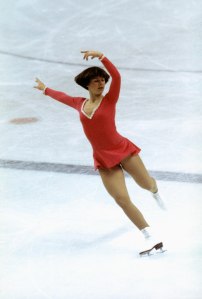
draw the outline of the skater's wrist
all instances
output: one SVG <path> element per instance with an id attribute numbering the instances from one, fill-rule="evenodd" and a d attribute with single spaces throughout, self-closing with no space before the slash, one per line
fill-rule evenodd
<path id="1" fill-rule="evenodd" d="M 101 53 L 99 57 L 98 57 L 101 62 L 104 58 L 105 57 L 103 53 Z"/>
<path id="2" fill-rule="evenodd" d="M 45 92 L 47 88 L 47 87 L 45 86 L 42 91 L 45 96 Z"/>

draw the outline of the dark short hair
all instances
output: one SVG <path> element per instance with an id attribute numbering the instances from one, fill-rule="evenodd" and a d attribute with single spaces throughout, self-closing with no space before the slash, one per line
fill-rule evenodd
<path id="1" fill-rule="evenodd" d="M 97 77 L 101 77 L 105 79 L 105 83 L 107 83 L 110 77 L 107 72 L 103 69 L 99 67 L 91 67 L 89 68 L 88 68 L 83 71 L 74 78 L 75 82 L 79 85 L 88 90 L 88 87 L 87 87 L 91 80 Z"/>

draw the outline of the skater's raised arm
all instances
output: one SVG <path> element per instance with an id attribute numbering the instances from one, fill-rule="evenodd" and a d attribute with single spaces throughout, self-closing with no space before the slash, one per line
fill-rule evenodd
<path id="1" fill-rule="evenodd" d="M 37 78 L 36 78 L 35 82 L 37 82 L 37 85 L 33 87 L 39 90 L 43 91 L 44 94 L 49 96 L 58 101 L 69 106 L 78 110 L 80 102 L 78 97 L 72 97 L 63 92 L 57 91 L 47 87 L 46 86 L 44 83 Z"/>
<path id="2" fill-rule="evenodd" d="M 105 67 L 111 76 L 112 79 L 108 94 L 109 99 L 116 102 L 118 100 L 120 91 L 121 81 L 121 77 L 119 72 L 117 69 L 110 60 L 106 57 L 105 57 L 103 53 L 98 51 L 82 51 L 80 52 L 84 54 L 83 59 L 88 60 L 89 56 L 92 59 L 96 57 L 99 58 L 99 59 Z"/>

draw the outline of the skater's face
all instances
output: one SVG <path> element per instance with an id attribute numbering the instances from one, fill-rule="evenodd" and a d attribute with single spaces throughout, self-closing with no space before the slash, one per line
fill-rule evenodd
<path id="1" fill-rule="evenodd" d="M 105 79 L 102 77 L 96 77 L 92 79 L 87 87 L 88 87 L 89 92 L 91 92 L 93 94 L 97 95 L 101 95 L 104 90 L 105 86 Z"/>

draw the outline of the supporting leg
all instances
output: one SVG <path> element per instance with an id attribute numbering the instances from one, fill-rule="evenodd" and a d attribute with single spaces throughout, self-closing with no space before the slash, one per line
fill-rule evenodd
<path id="1" fill-rule="evenodd" d="M 131 201 L 126 187 L 124 174 L 122 169 L 120 166 L 116 166 L 110 169 L 99 169 L 99 172 L 102 179 L 104 185 L 109 194 L 115 199 L 116 203 L 120 206 L 131 221 L 141 230 L 144 228 L 149 226 L 142 214 L 139 210 Z"/>

